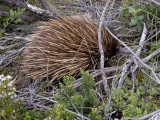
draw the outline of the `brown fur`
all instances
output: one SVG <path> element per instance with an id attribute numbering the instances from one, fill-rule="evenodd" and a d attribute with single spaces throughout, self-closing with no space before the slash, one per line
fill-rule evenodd
<path id="1" fill-rule="evenodd" d="M 33 37 L 31 42 L 28 45 L 24 52 L 23 72 L 24 72 L 29 76 L 33 78 L 42 78 L 48 76 L 49 74 L 52 78 L 51 82 L 54 80 L 59 79 L 66 75 L 70 75 L 75 76 L 79 73 L 79 69 L 82 68 L 85 70 L 88 70 L 96 68 L 99 66 L 100 56 L 98 44 L 98 25 L 93 22 L 89 19 L 84 17 L 65 17 L 59 19 L 44 23 L 43 26 L 40 26 L 38 31 L 37 32 Z M 118 45 L 117 41 L 103 28 L 102 29 L 102 39 L 103 49 L 106 57 L 108 58 L 114 55 L 116 51 L 116 48 Z"/>

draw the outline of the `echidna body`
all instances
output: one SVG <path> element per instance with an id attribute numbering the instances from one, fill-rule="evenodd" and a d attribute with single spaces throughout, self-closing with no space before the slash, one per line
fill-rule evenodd
<path id="1" fill-rule="evenodd" d="M 100 56 L 98 44 L 98 25 L 93 22 L 88 18 L 82 17 L 65 17 L 43 23 L 43 26 L 40 26 L 38 31 L 34 35 L 31 42 L 28 45 L 24 52 L 23 72 L 24 72 L 28 75 L 33 78 L 41 78 L 51 76 L 52 80 L 50 82 L 57 80 L 61 78 L 66 75 L 70 75 L 74 76 L 78 75 L 80 68 L 85 70 L 89 70 L 99 67 Z M 105 57 L 109 58 L 114 55 L 117 49 L 118 43 L 103 27 L 102 29 L 102 41 Z"/>

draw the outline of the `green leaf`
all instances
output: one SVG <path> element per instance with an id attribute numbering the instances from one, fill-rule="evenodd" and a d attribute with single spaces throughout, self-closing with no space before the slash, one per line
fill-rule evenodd
<path id="1" fill-rule="evenodd" d="M 132 13 L 132 15 L 135 11 L 136 10 L 132 7 L 129 7 L 129 13 Z"/>
<path id="2" fill-rule="evenodd" d="M 149 99 L 152 99 L 154 97 L 150 96 L 149 95 Z"/>
<path id="3" fill-rule="evenodd" d="M 137 26 L 137 30 L 141 31 L 142 30 L 142 26 L 138 24 Z"/>
<path id="4" fill-rule="evenodd" d="M 136 17 L 132 18 L 131 19 L 131 23 L 136 24 L 137 24 L 138 20 L 138 18 Z"/>
<path id="5" fill-rule="evenodd" d="M 138 16 L 138 20 L 142 20 L 144 17 L 145 16 L 142 15 Z"/>
<path id="6" fill-rule="evenodd" d="M 137 24 L 138 22 L 138 18 L 137 17 L 133 17 L 132 19 L 131 17 L 131 23 L 130 21 L 129 26 L 133 26 Z"/>
<path id="7" fill-rule="evenodd" d="M 137 9 L 136 12 L 138 13 L 142 11 L 142 9 Z"/>

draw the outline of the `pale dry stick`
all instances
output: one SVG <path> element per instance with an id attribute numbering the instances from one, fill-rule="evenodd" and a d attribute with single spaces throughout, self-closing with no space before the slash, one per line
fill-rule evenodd
<path id="1" fill-rule="evenodd" d="M 140 56 L 140 54 L 145 42 L 147 31 L 145 24 L 144 22 L 144 25 L 143 30 L 139 44 L 139 47 L 135 53 L 134 55 L 133 53 L 133 57 L 127 61 L 123 68 L 122 72 L 120 76 L 119 85 L 118 86 L 122 87 L 122 86 L 124 79 L 123 79 L 125 74 L 127 71 L 130 65 L 134 62 L 136 58 L 135 55 L 138 56 Z M 134 72 L 136 71 L 135 69 Z"/>
<path id="2" fill-rule="evenodd" d="M 81 114 L 79 112 L 70 98 L 68 94 L 64 91 L 64 93 L 67 97 L 73 107 L 78 114 Z"/>
<path id="3" fill-rule="evenodd" d="M 84 116 L 80 114 L 78 114 L 76 113 L 76 116 L 80 117 L 82 120 L 92 120 L 90 119 L 89 118 Z M 70 113 L 75 114 L 75 112 L 69 111 L 71 110 L 66 109 L 66 111 Z"/>
<path id="4" fill-rule="evenodd" d="M 22 40 L 27 41 L 25 42 L 30 42 L 31 40 L 29 36 L 25 37 L 22 37 L 16 36 L 14 37 L 4 37 L 0 38 L 0 43 L 3 42 L 4 43 L 8 41 L 12 41 L 13 39 Z"/>
<path id="5" fill-rule="evenodd" d="M 135 85 L 135 72 L 133 70 L 132 72 L 133 66 L 131 66 L 131 76 L 132 86 L 132 90 L 134 93 Z"/>
<path id="6" fill-rule="evenodd" d="M 155 5 L 160 6 L 160 2 L 158 2 L 154 0 L 149 0 L 149 1 L 154 3 Z"/>
<path id="7" fill-rule="evenodd" d="M 155 111 L 142 117 L 138 118 L 133 118 L 133 120 L 144 120 L 158 113 L 160 113 L 160 109 L 159 109 Z"/>
<path id="8" fill-rule="evenodd" d="M 160 81 L 158 77 L 154 71 L 153 68 L 152 68 L 145 63 L 144 64 L 143 59 L 142 61 L 139 57 L 135 56 L 139 61 L 142 65 L 151 71 L 155 78 L 155 80 L 159 85 L 160 83 Z M 140 64 L 140 66 L 141 66 L 141 65 Z"/>
<path id="9" fill-rule="evenodd" d="M 104 71 L 104 54 L 102 46 L 102 42 L 101 38 L 100 34 L 101 36 L 101 31 L 100 33 L 101 30 L 104 18 L 104 15 L 107 8 L 110 2 L 110 0 L 108 0 L 106 3 L 106 4 L 103 10 L 102 15 L 100 18 L 100 22 L 98 34 L 99 48 L 101 55 L 101 69 L 103 82 L 104 88 L 105 91 L 108 96 L 108 98 L 107 102 L 105 106 L 105 110 L 106 109 L 110 106 L 111 100 L 111 96 L 112 98 L 110 91 L 110 89 L 107 82 L 108 82 L 107 77 L 106 79 L 106 75 Z M 108 116 L 106 112 L 107 111 L 104 111 L 104 114 L 107 118 Z M 111 6 L 112 6 L 115 1 L 116 0 L 113 0 Z M 101 41 L 101 46 L 100 44 Z"/>
<path id="10" fill-rule="evenodd" d="M 144 27 L 141 38 L 139 43 L 139 47 L 135 54 L 138 56 L 140 56 L 141 52 L 145 42 L 146 42 L 145 39 L 146 41 L 147 30 L 144 22 Z M 134 91 L 135 86 L 134 82 L 135 83 L 134 79 L 135 81 L 135 73 L 138 68 L 138 64 L 136 59 L 134 57 L 133 61 L 135 65 L 134 69 L 132 71 L 131 69 L 132 75 L 132 79 L 131 77 L 132 81 L 132 91 Z"/>
<path id="11" fill-rule="evenodd" d="M 150 118 L 149 120 L 160 120 L 160 112 L 158 113 L 157 113 Z"/>
<path id="12" fill-rule="evenodd" d="M 25 88 L 24 91 L 15 90 L 15 92 L 20 93 L 17 95 L 20 95 L 16 98 L 18 99 L 22 99 L 24 102 L 26 98 L 27 97 L 31 96 L 35 96 L 33 100 L 34 101 L 38 101 L 42 100 L 42 101 L 46 100 L 52 102 L 50 103 L 58 104 L 58 102 L 54 100 L 53 100 L 54 96 L 56 94 L 49 94 L 52 96 L 53 96 L 53 97 L 48 97 L 49 96 L 45 94 L 45 96 L 48 96 L 46 97 L 45 97 L 41 95 L 36 94 L 35 92 L 36 88 L 33 89 L 29 88 Z M 31 104 L 32 100 L 31 102 L 29 101 L 28 105 Z M 29 100 L 33 98 L 33 97 L 32 98 L 28 98 Z M 35 99 L 36 98 L 38 99 Z"/>
<path id="13" fill-rule="evenodd" d="M 154 80 L 154 78 L 144 70 L 142 69 L 141 68 L 141 72 L 147 76 L 149 76 L 147 77 L 153 80 Z"/>
<path id="14" fill-rule="evenodd" d="M 5 55 L 5 57 L 3 57 L 3 53 L 1 56 L 0 54 L 0 69 L 1 69 L 8 65 L 20 55 L 18 54 L 21 54 L 24 49 L 24 47 L 18 50 L 15 50 L 11 53 L 9 55 Z M 5 63 L 4 64 L 4 65 L 1 64 Z"/>
<path id="15" fill-rule="evenodd" d="M 42 110 L 42 108 L 48 110 L 49 108 L 49 107 L 35 103 L 31 103 L 31 105 L 33 105 L 37 110 L 39 107 L 39 110 Z"/>
<path id="16" fill-rule="evenodd" d="M 102 40 L 101 36 L 102 32 L 100 31 L 102 31 L 102 27 L 104 19 L 104 15 L 107 8 L 110 2 L 110 0 L 108 0 L 106 3 L 106 4 L 102 12 L 102 14 L 100 18 L 100 21 L 98 31 L 98 39 L 99 51 L 101 56 L 100 63 L 100 68 L 102 76 L 103 81 L 104 79 L 103 86 L 104 84 L 104 89 L 107 95 L 108 94 L 109 96 L 109 92 L 110 90 L 106 79 L 106 75 L 104 71 L 104 52 L 102 46 Z"/>
<path id="17" fill-rule="evenodd" d="M 35 103 L 33 103 L 34 101 L 43 100 L 43 101 L 46 100 L 50 102 L 55 104 L 59 104 L 57 101 L 50 99 L 47 97 L 40 95 L 36 94 L 35 91 L 36 90 L 27 89 L 28 92 L 25 94 L 30 94 L 31 98 L 30 96 L 28 103 L 29 101 L 29 105 L 33 105 L 34 107 L 38 107 L 43 108 L 49 110 L 47 109 L 51 109 L 51 108 L 46 106 Z M 87 120 L 91 120 L 89 118 L 84 116 L 79 113 L 76 113 L 71 111 L 67 109 L 65 110 L 68 112 L 74 114 L 76 114 L 77 117 L 79 117 L 84 120 L 84 119 Z M 15 91 L 20 93 L 22 92 L 20 91 Z"/>
<path id="18" fill-rule="evenodd" d="M 159 84 L 160 84 L 160 80 L 154 71 L 153 68 L 152 68 L 146 64 L 139 58 L 137 56 L 137 58 L 142 65 L 151 71 L 155 78 L 155 81 Z"/>
<path id="19" fill-rule="evenodd" d="M 7 37 L 3 37 L 1 38 L 0 39 L 0 45 L 2 45 L 9 41 L 12 41 L 13 39 L 14 38 Z"/>
<path id="20" fill-rule="evenodd" d="M 17 47 L 16 46 L 25 44 L 29 42 L 30 40 L 30 38 L 26 37 L 2 37 L 4 38 L 0 38 L 0 49 L 2 50 L 9 49 L 13 47 Z M 16 43 L 9 45 L 11 44 L 5 45 L 5 44 L 9 42 L 15 40 L 13 39 L 18 40 L 14 42 Z"/>
<path id="21" fill-rule="evenodd" d="M 17 47 L 24 44 L 22 43 L 16 43 L 11 45 L 5 46 L 0 46 L 0 50 L 5 50 L 10 49 L 14 47 Z"/>
<path id="22" fill-rule="evenodd" d="M 28 43 L 30 40 L 30 38 L 28 37 L 19 37 L 15 36 L 17 37 L 6 37 L 0 38 L 0 45 L 3 45 L 1 46 L 0 47 L 0 49 L 9 49 L 18 45 L 20 45 Z M 0 54 L 0 67 L 1 65 L 0 69 L 1 69 L 6 66 L 8 65 L 20 55 L 25 48 L 26 47 L 22 47 L 22 48 L 14 50 L 4 52 L 3 54 Z M 19 40 L 19 41 L 17 41 L 21 43 L 16 43 L 12 45 L 4 46 L 4 44 L 8 42 L 13 40 L 14 39 Z M 20 41 L 21 39 L 23 41 Z M 2 65 L 3 64 L 5 65 Z"/>
<path id="23" fill-rule="evenodd" d="M 117 34 L 118 37 L 127 37 L 128 38 L 139 37 L 139 35 L 135 34 L 137 35 L 125 34 Z"/>
<path id="24" fill-rule="evenodd" d="M 54 103 L 55 104 L 60 104 L 56 101 L 55 101 L 43 96 L 35 94 L 35 95 L 44 99 L 45 100 L 47 100 Z M 90 120 L 90 119 L 84 116 L 79 113 L 76 113 L 76 115 L 81 118 L 83 119 L 81 120 L 85 119 L 86 120 Z M 69 111 L 71 110 L 66 109 L 67 112 L 75 114 L 75 112 Z M 49 106 L 48 109 L 50 109 Z"/>
<path id="25" fill-rule="evenodd" d="M 122 68 L 122 66 L 113 66 L 115 67 L 110 67 L 104 68 L 104 72 L 107 73 L 108 73 L 121 70 Z M 100 75 L 101 73 L 101 71 L 100 70 L 96 70 L 90 74 L 92 74 L 92 77 L 96 77 Z"/>
<path id="26" fill-rule="evenodd" d="M 26 3 L 27 7 L 31 9 L 30 10 L 34 12 L 34 13 L 41 14 L 45 13 L 48 14 L 49 18 L 50 17 L 54 16 L 54 13 L 50 12 L 49 10 L 45 10 L 40 8 L 36 6 L 34 6 L 30 4 Z"/>
<path id="27" fill-rule="evenodd" d="M 105 78 L 108 80 L 112 79 L 112 80 L 118 76 L 116 75 L 114 75 L 110 77 Z M 103 82 L 103 80 L 101 80 L 97 82 L 96 85 L 104 83 Z"/>
<path id="28" fill-rule="evenodd" d="M 104 68 L 104 71 L 105 73 L 110 73 L 110 72 L 119 71 L 122 67 L 121 66 L 116 66 L 116 67 L 108 67 L 108 68 Z M 99 76 L 101 74 L 101 70 L 96 70 L 90 74 L 91 74 L 94 79 L 95 77 Z M 81 82 L 80 82 L 82 78 L 79 79 L 78 80 L 76 80 L 76 82 L 74 83 L 74 85 L 73 84 L 74 88 L 78 88 L 81 85 Z M 98 83 L 96 83 L 96 85 L 102 83 L 103 82 L 103 80 L 102 81 L 100 81 Z M 110 79 L 114 77 L 109 78 Z M 108 78 L 107 79 L 108 79 Z"/>
<path id="29" fill-rule="evenodd" d="M 54 100 L 50 99 L 47 97 L 42 96 L 37 94 L 33 94 L 36 96 L 43 99 L 43 100 L 47 100 L 55 104 L 58 104 L 58 102 Z"/>
<path id="30" fill-rule="evenodd" d="M 135 65 L 136 66 L 131 66 L 130 68 L 131 74 L 132 86 L 132 90 L 134 93 L 135 85 L 135 81 L 136 71 L 138 68 L 138 64 L 136 60 L 134 59 L 133 61 Z"/>
<path id="31" fill-rule="evenodd" d="M 23 37 L 16 36 L 12 39 L 21 39 L 27 41 L 25 42 L 30 42 L 31 40 L 31 36 Z"/>
<path id="32" fill-rule="evenodd" d="M 158 54 L 159 53 L 159 49 L 155 51 L 145 58 L 141 60 L 138 56 L 137 60 L 138 58 L 139 62 L 141 62 L 141 64 L 151 71 L 155 78 L 155 81 L 160 84 L 160 80 L 154 71 L 153 68 L 152 68 L 146 64 L 145 63 L 154 56 Z M 160 29 L 157 33 L 156 31 L 156 34 L 151 37 L 150 38 L 145 41 L 147 41 L 156 36 L 160 33 Z M 151 76 L 150 77 L 154 80 Z M 140 64 L 140 66 L 141 66 L 141 65 Z"/>
<path id="33" fill-rule="evenodd" d="M 139 44 L 139 47 L 137 51 L 136 52 L 136 56 L 140 56 L 141 52 L 145 42 L 147 33 L 147 29 L 145 23 L 144 24 L 143 30 Z M 135 55 L 134 54 L 134 56 L 135 56 Z"/>
<path id="34" fill-rule="evenodd" d="M 102 94 L 98 92 L 96 91 L 98 90 L 94 90 L 96 93 L 99 99 L 104 103 L 104 99 L 102 98 L 104 98 Z"/>
<path id="35" fill-rule="evenodd" d="M 136 73 L 135 73 L 138 68 L 138 62 L 134 59 L 135 68 L 134 66 L 133 70 L 131 67 L 131 71 L 132 75 L 131 77 L 132 83 L 132 91 L 134 91 L 135 87 L 135 77 Z"/>
<path id="36" fill-rule="evenodd" d="M 156 50 L 149 55 L 143 59 L 142 60 L 146 63 L 147 62 L 156 55 L 159 54 L 160 54 L 160 48 Z"/>
<path id="37" fill-rule="evenodd" d="M 74 6 L 78 7 L 79 5 L 79 4 L 71 2 L 67 2 L 55 1 L 54 3 L 58 5 L 59 7 L 59 5 L 62 6 L 68 5 L 73 7 Z M 78 0 L 76 1 L 81 2 L 81 0 Z"/>
<path id="38" fill-rule="evenodd" d="M 156 36 L 160 33 L 160 30 L 156 32 L 157 33 L 153 35 L 146 40 L 147 41 L 148 41 Z"/>
<path id="39" fill-rule="evenodd" d="M 133 62 L 133 59 L 132 58 L 130 59 L 125 63 L 121 73 L 120 75 L 120 79 L 118 85 L 118 86 L 122 87 L 123 82 L 123 78 L 125 75 L 125 74 L 127 71 L 129 67 Z"/>

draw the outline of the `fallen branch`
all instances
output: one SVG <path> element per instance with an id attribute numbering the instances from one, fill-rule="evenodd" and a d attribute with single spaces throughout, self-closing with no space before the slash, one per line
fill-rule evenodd
<path id="1" fill-rule="evenodd" d="M 159 54 L 160 54 L 160 48 L 156 50 L 152 53 L 143 59 L 142 60 L 146 63 L 147 62 L 156 55 Z"/>
<path id="2" fill-rule="evenodd" d="M 40 102 L 37 101 L 43 101 L 44 104 L 44 101 L 47 101 L 51 103 L 58 104 L 60 104 L 58 102 L 52 99 L 53 97 L 54 99 L 54 95 L 56 94 L 51 94 L 52 96 L 51 98 L 40 95 L 35 93 L 35 89 L 26 89 L 25 92 L 25 94 L 28 94 L 30 98 L 23 98 L 24 103 L 25 102 L 30 102 L 25 104 L 30 105 L 31 105 L 37 108 L 43 109 L 41 108 L 43 108 L 47 110 L 49 109 L 53 109 L 49 107 L 44 105 Z M 84 120 L 84 119 L 87 120 L 91 120 L 87 117 L 86 117 L 79 113 L 76 113 L 68 109 L 66 109 L 66 113 L 67 112 L 74 114 L 78 117 L 79 117 Z M 17 91 L 15 92 L 19 92 L 21 91 Z M 22 98 L 18 98 L 16 99 L 20 99 Z"/>
<path id="3" fill-rule="evenodd" d="M 102 26 L 104 19 L 104 15 L 107 8 L 110 2 L 110 0 L 108 0 L 106 3 L 106 4 L 103 10 L 102 14 L 100 18 L 100 21 L 98 31 L 98 39 L 99 51 L 101 56 L 100 63 L 100 68 L 102 76 L 102 79 L 105 81 L 103 83 L 105 92 L 107 93 L 105 94 L 109 94 L 110 89 L 109 88 L 107 81 L 105 72 L 104 71 L 104 52 L 102 46 L 102 40 L 101 36 L 102 32 Z"/>
<path id="4" fill-rule="evenodd" d="M 160 2 L 158 2 L 154 0 L 148 0 L 151 2 L 155 4 L 156 6 L 160 6 Z"/>
<path id="5" fill-rule="evenodd" d="M 115 72 L 115 71 L 118 71 L 122 69 L 122 66 L 108 67 L 108 68 L 104 68 L 104 71 L 106 75 L 107 73 L 110 73 L 110 72 Z M 91 74 L 94 79 L 96 77 L 100 75 L 101 75 L 101 70 L 96 70 L 90 74 Z M 74 86 L 74 88 L 78 88 L 79 86 L 81 86 L 82 83 L 81 83 L 81 80 L 82 78 L 78 79 L 78 80 L 77 79 L 73 86 Z M 96 85 L 104 82 L 104 80 L 99 81 L 98 83 L 96 83 Z M 113 78 L 113 77 L 108 77 L 106 78 L 107 80 Z M 114 77 L 115 78 L 115 77 Z"/>
<path id="6" fill-rule="evenodd" d="M 151 117 L 149 120 L 160 120 L 158 119 L 152 119 L 152 116 L 155 116 L 156 114 L 160 114 L 160 109 L 159 109 L 155 111 L 142 117 L 134 119 L 137 120 L 143 120 L 148 118 Z M 159 117 L 160 117 L 160 116 L 159 115 Z"/>
<path id="7" fill-rule="evenodd" d="M 0 50 L 3 50 L 4 51 L 3 54 L 0 54 L 0 69 L 1 69 L 7 66 L 8 65 L 20 56 L 25 48 L 25 47 L 18 48 L 18 46 L 22 46 L 29 42 L 30 40 L 30 38 L 28 37 L 2 37 L 4 38 L 0 38 Z M 14 39 L 14 44 L 13 42 Z M 11 46 L 10 44 L 11 42 Z"/>
<path id="8" fill-rule="evenodd" d="M 137 61 L 135 59 L 137 58 L 134 56 L 140 56 L 140 54 L 145 42 L 144 42 L 146 38 L 147 30 L 145 25 L 144 23 L 144 27 L 143 30 L 139 44 L 139 48 L 137 50 L 135 54 L 133 54 L 133 57 L 126 62 L 122 70 L 122 72 L 120 76 L 119 85 L 118 86 L 122 87 L 124 79 L 123 79 L 125 75 L 125 74 L 128 70 L 128 69 L 134 61 Z M 133 73 L 137 70 L 135 69 L 134 69 Z"/>
<path id="9" fill-rule="evenodd" d="M 55 19 L 59 17 L 59 15 L 57 15 L 57 11 L 56 10 L 54 14 L 54 12 L 49 12 L 49 10 L 44 10 L 42 9 L 27 3 L 28 2 L 24 2 L 21 0 L 0 0 L 0 4 L 7 6 L 13 9 L 24 8 L 26 9 L 26 12 L 22 13 L 26 15 L 24 16 L 29 16 L 27 17 L 28 19 L 32 18 L 32 20 L 37 20 L 37 19 L 41 20 L 46 21 L 52 18 L 53 19 Z"/>

